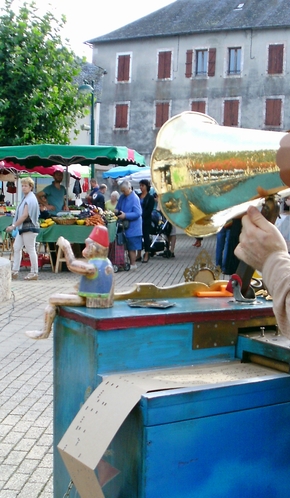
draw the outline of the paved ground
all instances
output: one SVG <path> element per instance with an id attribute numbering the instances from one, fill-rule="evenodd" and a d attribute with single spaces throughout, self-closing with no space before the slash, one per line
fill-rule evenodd
<path id="1" fill-rule="evenodd" d="M 78 276 L 66 271 L 58 274 L 52 273 L 49 266 L 41 269 L 39 281 L 28 281 L 22 280 L 28 269 L 23 269 L 18 280 L 12 282 L 12 299 L 1 304 L 0 345 L 0 498 L 53 498 L 52 480 L 52 406 L 53 402 L 52 383 L 52 339 L 34 341 L 25 337 L 24 330 L 42 329 L 43 312 L 49 296 L 56 292 L 69 292 L 79 280 Z M 139 263 L 136 271 L 119 271 L 116 275 L 116 291 L 123 291 L 129 289 L 137 282 L 150 282 L 160 286 L 167 286 L 184 281 L 183 273 L 186 268 L 192 265 L 196 257 L 205 248 L 214 260 L 215 237 L 205 238 L 201 249 L 191 247 L 194 240 L 184 235 L 178 235 L 174 260 L 154 256 L 147 265 Z"/>

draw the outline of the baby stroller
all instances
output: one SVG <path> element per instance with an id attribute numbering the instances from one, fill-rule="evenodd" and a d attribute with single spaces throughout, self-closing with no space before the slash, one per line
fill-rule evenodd
<path id="1" fill-rule="evenodd" d="M 152 240 L 150 247 L 150 257 L 154 256 L 156 253 L 161 252 L 164 257 L 169 258 L 171 257 L 171 251 L 169 250 L 169 246 L 168 237 L 172 229 L 172 225 L 169 221 L 165 219 L 161 212 L 156 209 L 152 211 L 151 218 L 151 235 L 153 235 Z"/>
<path id="2" fill-rule="evenodd" d="M 121 222 L 117 222 L 117 227 L 115 240 L 109 245 L 109 251 L 108 256 L 113 266 L 115 274 L 120 270 L 130 271 L 130 265 L 128 255 L 126 248 L 126 244 L 125 239 L 123 226 Z"/>

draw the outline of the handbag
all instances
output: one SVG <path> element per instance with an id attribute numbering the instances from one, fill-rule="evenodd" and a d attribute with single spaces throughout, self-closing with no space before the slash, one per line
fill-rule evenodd
<path id="1" fill-rule="evenodd" d="M 17 234 L 18 236 L 19 231 L 18 227 L 16 227 L 12 230 L 11 234 L 13 238 L 16 238 Z"/>

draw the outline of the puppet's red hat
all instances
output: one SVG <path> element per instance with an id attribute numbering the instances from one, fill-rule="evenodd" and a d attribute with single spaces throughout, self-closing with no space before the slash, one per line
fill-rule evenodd
<path id="1" fill-rule="evenodd" d="M 96 225 L 89 236 L 90 240 L 91 239 L 95 242 L 104 247 L 109 247 L 109 237 L 107 228 L 101 225 Z"/>

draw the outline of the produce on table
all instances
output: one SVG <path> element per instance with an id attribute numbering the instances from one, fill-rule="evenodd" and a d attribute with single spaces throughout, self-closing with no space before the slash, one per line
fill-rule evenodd
<path id="1" fill-rule="evenodd" d="M 55 224 L 55 222 L 50 218 L 44 220 L 40 220 L 40 227 L 42 228 L 46 228 L 50 226 Z"/>
<path id="2" fill-rule="evenodd" d="M 106 223 L 101 214 L 97 213 L 94 214 L 85 220 L 85 225 L 88 226 L 102 225 L 105 226 L 106 224 Z"/>
<path id="3" fill-rule="evenodd" d="M 116 222 L 118 218 L 117 217 L 114 212 L 110 211 L 105 211 L 104 213 L 105 219 L 107 222 L 108 223 L 112 222 Z"/>

